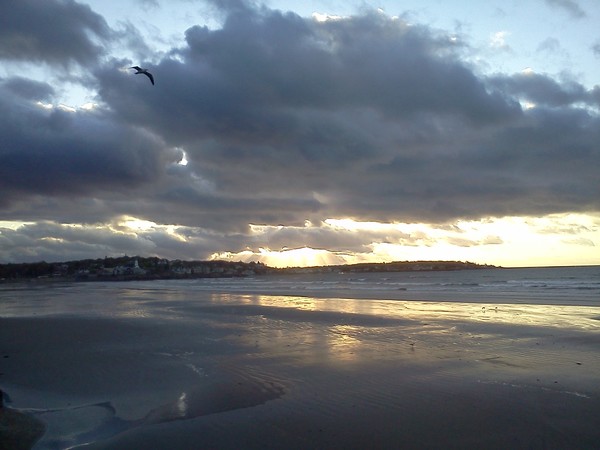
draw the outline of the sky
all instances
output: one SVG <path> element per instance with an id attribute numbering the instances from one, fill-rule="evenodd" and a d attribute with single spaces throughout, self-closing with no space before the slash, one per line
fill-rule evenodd
<path id="1" fill-rule="evenodd" d="M 0 263 L 49 262 L 128 255 L 151 256 L 172 259 L 261 261 L 274 267 L 415 260 L 455 260 L 515 267 L 600 264 L 600 13 L 598 0 L 455 1 L 437 0 L 378 1 L 110 0 L 0 0 Z M 155 76 L 155 85 L 129 67 L 145 67 Z"/>

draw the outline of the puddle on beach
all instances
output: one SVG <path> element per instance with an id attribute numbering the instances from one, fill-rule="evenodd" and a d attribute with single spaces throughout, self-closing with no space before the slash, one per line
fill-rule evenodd
<path id="1" fill-rule="evenodd" d="M 120 417 L 118 412 L 111 402 L 107 402 L 56 409 L 40 410 L 26 409 L 18 411 L 32 423 L 41 421 L 46 427 L 45 433 L 35 446 L 37 450 L 69 449 L 110 438 L 125 431 L 141 426 L 196 418 L 202 416 L 257 406 L 278 398 L 284 394 L 284 387 L 274 380 L 245 377 L 211 383 L 199 389 L 192 389 L 182 392 L 171 401 L 150 411 L 142 418 L 135 420 L 126 420 Z"/>

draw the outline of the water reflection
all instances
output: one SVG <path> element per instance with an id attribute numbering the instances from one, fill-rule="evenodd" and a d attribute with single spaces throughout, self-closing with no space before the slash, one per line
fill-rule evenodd
<path id="1" fill-rule="evenodd" d="M 257 355 L 284 354 L 298 359 L 342 363 L 359 362 L 384 351 L 388 353 L 420 350 L 419 341 L 439 339 L 438 345 L 445 346 L 461 341 L 462 335 L 479 339 L 491 339 L 499 333 L 510 333 L 506 330 L 527 329 L 529 333 L 551 333 L 555 330 L 600 333 L 600 311 L 597 307 L 507 303 L 487 304 L 480 303 L 332 298 L 321 298 L 306 296 L 227 293 L 197 291 L 192 283 L 115 283 L 77 284 L 38 289 L 4 291 L 0 303 L 0 315 L 7 317 L 67 314 L 71 316 L 120 318 L 142 320 L 169 320 L 179 328 L 184 324 L 202 335 L 196 342 L 224 345 L 242 345 L 248 352 Z"/>
<path id="2" fill-rule="evenodd" d="M 556 334 L 600 332 L 600 311 L 595 307 L 549 305 L 497 304 L 349 299 L 329 299 L 293 296 L 216 294 L 211 297 L 212 304 L 227 305 L 226 313 L 240 315 L 251 321 L 250 332 L 240 338 L 254 354 L 267 355 L 283 354 L 304 364 L 357 364 L 367 362 L 373 358 L 395 358 L 410 357 L 414 360 L 436 351 L 445 353 L 437 356 L 443 358 L 480 354 L 492 348 L 511 347 L 520 339 L 520 345 L 528 345 L 529 339 L 538 336 L 547 336 Z"/>
<path id="3" fill-rule="evenodd" d="M 328 346 L 331 355 L 341 362 L 348 362 L 357 361 L 359 358 L 359 353 L 362 349 L 362 342 L 360 338 L 361 327 L 349 325 L 336 325 L 328 329 Z"/>
<path id="4" fill-rule="evenodd" d="M 75 419 L 86 419 L 85 428 L 93 430 L 81 435 L 81 442 L 111 436 L 118 430 L 249 407 L 283 396 L 284 388 L 263 376 L 251 377 L 248 365 L 281 372 L 283 378 L 295 379 L 304 369 L 307 381 L 316 373 L 324 372 L 324 365 L 350 371 L 384 360 L 398 367 L 410 365 L 450 371 L 456 378 L 476 367 L 482 379 L 512 379 L 515 370 L 531 375 L 534 385 L 539 373 L 552 374 L 551 384 L 558 378 L 557 372 L 597 387 L 599 363 L 595 353 L 600 343 L 600 311 L 597 307 L 490 303 L 447 302 L 303 297 L 299 296 L 202 292 L 185 283 L 127 284 L 98 283 L 57 287 L 48 289 L 4 291 L 0 301 L 1 317 L 64 314 L 76 319 L 83 317 L 102 317 L 140 319 L 147 327 L 130 327 L 132 320 L 120 324 L 118 320 L 96 323 L 88 321 L 71 329 L 81 331 L 61 337 L 47 331 L 48 341 L 42 340 L 44 351 L 50 352 L 44 363 L 54 370 L 40 370 L 39 390 L 49 390 L 51 376 L 56 373 L 55 387 L 62 385 L 65 356 L 72 358 L 78 370 L 77 377 L 118 397 L 102 380 L 112 373 L 115 383 L 131 383 L 133 391 L 144 387 L 155 396 L 155 378 L 170 384 L 172 393 L 167 402 L 155 404 L 147 415 L 116 415 L 114 406 L 104 403 L 46 413 L 53 416 L 58 429 L 67 423 L 72 429 Z M 227 380 L 214 368 L 225 366 L 238 367 Z M 131 373 L 143 373 L 146 380 L 137 386 Z M 503 378 L 496 375 L 503 371 L 509 374 Z M 40 336 L 41 327 L 37 326 L 35 335 Z M 44 361 L 34 361 L 36 369 Z M 30 348 L 39 349 L 35 341 Z M 444 370 L 442 361 L 449 361 Z"/>
<path id="5" fill-rule="evenodd" d="M 494 304 L 484 305 L 480 303 L 440 302 L 357 299 L 329 299 L 305 297 L 272 295 L 256 295 L 214 294 L 210 298 L 213 304 L 246 305 L 254 305 L 264 307 L 264 313 L 268 317 L 269 309 L 278 308 L 287 308 L 298 311 L 323 312 L 338 313 L 341 323 L 353 318 L 358 323 L 368 317 L 375 317 L 391 319 L 406 319 L 420 322 L 465 321 L 566 328 L 600 331 L 600 310 L 596 307 L 553 305 Z"/>
<path id="6" fill-rule="evenodd" d="M 176 404 L 177 416 L 182 418 L 187 416 L 188 407 L 187 402 L 187 395 L 184 391 L 178 399 Z"/>

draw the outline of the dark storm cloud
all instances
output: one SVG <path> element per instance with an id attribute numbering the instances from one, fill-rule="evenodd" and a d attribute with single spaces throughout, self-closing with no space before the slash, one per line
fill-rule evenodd
<path id="1" fill-rule="evenodd" d="M 152 69 L 158 82 L 154 90 L 114 69 L 127 63 L 115 60 L 97 73 L 101 96 L 123 120 L 157 130 L 171 145 L 185 147 L 190 163 L 185 170 L 209 182 L 214 190 L 200 193 L 188 184 L 166 189 L 161 197 L 184 208 L 191 205 L 211 226 L 220 220 L 223 228 L 239 229 L 249 223 L 301 223 L 305 219 L 348 216 L 363 220 L 429 220 L 439 222 L 462 217 L 592 210 L 598 209 L 598 185 L 593 180 L 593 168 L 599 157 L 596 143 L 599 118 L 580 106 L 594 106 L 598 100 L 578 83 L 535 74 L 483 77 L 461 59 L 461 50 L 447 34 L 372 12 L 344 19 L 319 22 L 289 13 L 248 7 L 242 12 L 233 7 L 220 30 L 197 26 L 186 30 L 186 45 L 175 50 Z M 528 101 L 539 105 L 535 110 L 523 111 L 518 101 Z M 195 213 L 191 211 L 185 223 L 191 224 Z"/>
<path id="2" fill-rule="evenodd" d="M 496 87 L 517 98 L 522 98 L 539 105 L 544 105 L 556 107 L 563 106 L 567 107 L 575 103 L 581 102 L 593 105 L 594 100 L 590 93 L 580 84 L 571 80 L 556 80 L 547 75 L 531 73 L 521 73 L 509 77 L 505 76 L 496 77 L 491 81 Z"/>
<path id="3" fill-rule="evenodd" d="M 3 1 L 0 5 L 0 59 L 43 62 L 62 65 L 75 61 L 81 64 L 93 63 L 104 50 L 99 42 L 109 40 L 111 32 L 104 19 L 88 6 L 80 4 L 72 0 L 19 0 L 17 1 Z"/>
<path id="4" fill-rule="evenodd" d="M 55 93 L 53 88 L 49 84 L 20 77 L 14 77 L 4 80 L 0 79 L 0 86 L 2 86 L 16 96 L 29 100 L 42 101 L 48 101 L 52 99 Z"/>
<path id="5" fill-rule="evenodd" d="M 162 169 L 162 141 L 147 132 L 130 126 L 116 124 L 111 117 L 100 111 L 75 111 L 45 107 L 31 100 L 37 98 L 46 98 L 52 94 L 52 89 L 46 84 L 17 78 L 0 81 L 0 116 L 4 118 L 0 123 L 0 204 L 6 205 L 24 196 L 38 195 L 64 197 L 83 196 L 103 191 L 107 192 L 129 188 L 155 180 Z"/>
<path id="6" fill-rule="evenodd" d="M 174 52 L 177 59 L 166 59 L 153 70 L 163 78 L 164 87 L 146 96 L 143 108 L 147 112 L 141 116 L 129 106 L 139 91 L 125 92 L 128 80 L 114 77 L 112 67 L 98 74 L 102 81 L 101 94 L 118 112 L 130 120 L 142 120 L 181 140 L 195 140 L 209 134 L 230 140 L 255 138 L 261 142 L 303 132 L 303 123 L 297 123 L 303 112 L 334 113 L 344 110 L 371 109 L 389 118 L 412 117 L 419 114 L 458 115 L 477 124 L 506 119 L 518 114 L 518 106 L 498 92 L 492 92 L 457 58 L 455 46 L 448 36 L 439 36 L 422 27 L 410 26 L 374 13 L 345 20 L 321 23 L 299 17 L 295 14 L 261 10 L 247 13 L 232 13 L 219 31 L 197 26 L 186 31 L 187 46 Z"/>
<path id="7" fill-rule="evenodd" d="M 75 242 L 93 242 L 88 252 L 121 248 L 130 253 L 159 254 L 170 257 L 204 258 L 220 250 L 240 251 L 248 247 L 319 247 L 342 251 L 362 251 L 373 242 L 424 244 L 419 236 L 360 232 L 360 236 L 323 227 L 303 227 L 305 219 L 317 224 L 326 219 L 350 217 L 359 220 L 442 223 L 460 218 L 599 211 L 600 120 L 594 110 L 600 103 L 599 88 L 589 91 L 576 82 L 537 74 L 483 76 L 463 60 L 463 49 L 445 33 L 373 12 L 324 23 L 234 0 L 214 3 L 226 17 L 221 28 L 192 27 L 185 32 L 185 41 L 154 64 L 114 57 L 94 66 L 90 74 L 103 106 L 91 112 L 45 109 L 34 102 L 51 100 L 55 91 L 48 85 L 20 78 L 0 80 L 0 177 L 0 202 L 4 220 L 49 220 L 44 232 Z M 56 224 L 64 223 L 106 223 L 118 216 L 132 216 L 162 224 L 185 225 L 183 240 L 161 230 L 143 232 L 143 240 L 126 233 L 114 244 Z M 41 236 L 41 229 L 32 226 L 0 235 L 54 244 Z M 156 86 L 127 68 L 135 64 L 151 69 Z M 262 235 L 252 233 L 248 224 L 286 225 L 281 231 L 270 229 Z M 130 47 L 143 51 L 145 44 L 134 31 Z M 535 109 L 521 109 L 520 102 L 536 103 Z M 187 166 L 175 164 L 186 151 Z"/>
<path id="8" fill-rule="evenodd" d="M 600 160 L 600 153 L 597 144 L 600 133 L 598 119 L 583 112 L 539 110 L 529 112 L 527 121 L 500 129 L 475 139 L 471 143 L 445 142 L 443 151 L 434 152 L 435 156 L 428 152 L 408 158 L 400 156 L 390 163 L 375 167 L 370 177 L 369 196 L 360 194 L 356 190 L 342 189 L 341 193 L 350 212 L 363 214 L 370 209 L 377 211 L 377 217 L 394 221 L 391 205 L 396 200 L 396 210 L 411 211 L 419 217 L 434 221 L 444 217 L 478 218 L 488 216 L 521 215 L 542 215 L 553 212 L 576 211 L 596 211 L 600 206 L 598 195 L 600 187 L 592 167 Z M 384 213 L 386 206 L 390 212 Z"/>

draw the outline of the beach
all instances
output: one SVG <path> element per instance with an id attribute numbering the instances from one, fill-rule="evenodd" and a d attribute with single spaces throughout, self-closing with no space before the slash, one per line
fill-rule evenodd
<path id="1" fill-rule="evenodd" d="M 550 302 L 430 301 L 389 298 L 353 298 L 288 293 L 266 294 L 243 289 L 208 288 L 199 282 L 131 283 L 76 283 L 46 287 L 4 287 L 0 293 L 0 387 L 7 395 L 6 407 L 45 425 L 45 432 L 36 445 L 36 449 L 89 448 L 133 449 L 262 448 L 598 448 L 600 407 L 600 309 L 595 306 Z"/>

